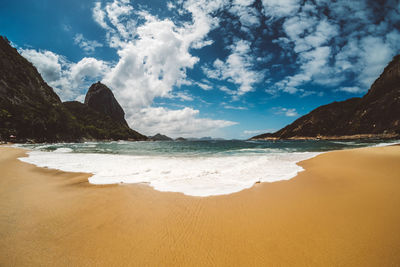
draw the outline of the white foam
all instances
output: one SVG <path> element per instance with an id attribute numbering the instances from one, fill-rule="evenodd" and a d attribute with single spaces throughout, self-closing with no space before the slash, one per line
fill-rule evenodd
<path id="1" fill-rule="evenodd" d="M 62 147 L 63 148 L 58 148 L 53 152 L 60 153 L 70 153 L 74 151 L 70 148 L 66 148 Z"/>
<path id="2" fill-rule="evenodd" d="M 180 192 L 192 196 L 205 196 L 229 194 L 251 187 L 257 182 L 271 182 L 290 179 L 303 169 L 295 163 L 315 156 L 320 153 L 274 153 L 259 155 L 208 157 L 174 157 L 117 155 L 101 154 L 67 153 L 58 149 L 54 152 L 30 151 L 28 157 L 20 158 L 21 161 L 44 167 L 70 172 L 85 172 L 94 174 L 88 179 L 91 184 L 138 183 L 148 183 L 157 190 L 162 191 Z"/>
<path id="3" fill-rule="evenodd" d="M 395 145 L 399 145 L 400 143 L 400 141 L 397 140 L 395 141 L 385 143 L 381 143 L 371 146 L 374 147 L 381 147 Z"/>

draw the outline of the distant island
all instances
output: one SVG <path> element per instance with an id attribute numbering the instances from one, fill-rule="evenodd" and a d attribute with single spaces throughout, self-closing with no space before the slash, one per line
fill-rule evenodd
<path id="1" fill-rule="evenodd" d="M 370 138 L 385 139 L 400 138 L 400 55 L 396 55 L 384 70 L 378 79 L 374 82 L 366 95 L 361 98 L 353 98 L 340 102 L 334 102 L 330 104 L 319 107 L 280 130 L 274 133 L 266 133 L 252 137 L 251 140 L 303 139 L 366 139 Z"/>
<path id="2" fill-rule="evenodd" d="M 108 87 L 99 82 L 94 84 L 90 87 L 83 103 L 75 101 L 62 102 L 55 92 L 43 79 L 37 70 L 30 62 L 20 55 L 16 49 L 11 46 L 7 38 L 0 36 L 0 141 L 23 142 L 77 142 L 89 140 L 148 140 L 147 137 L 131 129 L 125 120 L 123 110 Z"/>
<path id="3" fill-rule="evenodd" d="M 151 141 L 173 141 L 173 139 L 165 135 L 163 135 L 159 133 L 153 136 L 150 136 L 149 139 Z"/>
<path id="4" fill-rule="evenodd" d="M 202 137 L 198 138 L 194 137 L 187 138 L 187 140 L 192 141 L 222 141 L 227 139 L 221 138 L 215 138 L 211 137 L 207 136 L 209 137 Z"/>

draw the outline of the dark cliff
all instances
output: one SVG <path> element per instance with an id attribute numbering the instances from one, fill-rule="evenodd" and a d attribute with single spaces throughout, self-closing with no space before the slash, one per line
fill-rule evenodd
<path id="1" fill-rule="evenodd" d="M 269 133 L 256 136 L 250 139 L 295 139 L 312 138 L 335 139 L 360 138 L 396 138 L 400 137 L 400 55 L 397 55 L 388 65 L 380 76 L 373 84 L 365 96 L 361 98 L 353 98 L 345 101 L 333 103 L 319 107 L 280 130 L 274 133 Z"/>
<path id="2" fill-rule="evenodd" d="M 124 118 L 124 112 L 114 97 L 110 89 L 99 83 L 91 86 L 101 88 L 100 98 L 96 94 L 85 97 L 90 100 L 88 105 L 77 102 L 70 102 L 62 103 L 57 95 L 50 86 L 46 83 L 33 65 L 19 54 L 17 50 L 11 46 L 6 38 L 0 36 L 0 140 L 19 142 L 31 141 L 36 142 L 47 142 L 78 141 L 90 139 L 103 140 L 148 140 L 146 137 L 129 128 Z M 106 107 L 101 106 L 106 102 Z"/>
<path id="3" fill-rule="evenodd" d="M 63 106 L 69 111 L 72 116 L 76 121 L 78 125 L 82 126 L 80 129 L 80 134 L 83 138 L 87 139 L 104 140 L 147 140 L 148 138 L 133 130 L 129 127 L 125 121 L 123 122 L 118 121 L 108 115 L 98 111 L 87 105 L 76 101 L 63 102 Z"/>
<path id="4" fill-rule="evenodd" d="M 160 133 L 157 134 L 151 137 L 149 137 L 151 141 L 173 141 L 173 139 L 165 135 L 160 134 Z"/>
<path id="5" fill-rule="evenodd" d="M 69 135 L 76 126 L 69 118 L 69 114 L 66 113 L 60 100 L 51 87 L 46 84 L 34 66 L 19 54 L 15 48 L 11 47 L 7 39 L 0 36 L 0 138 L 5 140 L 12 135 L 21 140 L 27 139 L 31 139 L 39 141 L 47 141 L 67 140 Z"/>
<path id="6" fill-rule="evenodd" d="M 86 95 L 84 103 L 93 109 L 99 112 L 107 115 L 116 121 L 126 125 L 128 124 L 125 120 L 125 114 L 122 108 L 115 98 L 111 90 L 106 86 L 99 82 L 92 85 L 89 89 Z"/>

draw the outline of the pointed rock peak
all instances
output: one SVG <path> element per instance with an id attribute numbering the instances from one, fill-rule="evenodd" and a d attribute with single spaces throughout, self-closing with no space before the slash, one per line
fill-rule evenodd
<path id="1" fill-rule="evenodd" d="M 98 111 L 109 116 L 116 121 L 121 123 L 127 125 L 127 123 L 124 118 L 125 114 L 122 108 L 115 98 L 113 93 L 108 87 L 100 82 L 92 84 L 87 93 L 85 99 L 84 103 L 93 109 Z"/>
<path id="2" fill-rule="evenodd" d="M 163 135 L 159 133 L 150 138 L 151 140 L 156 141 L 172 141 L 173 139 L 165 135 Z"/>

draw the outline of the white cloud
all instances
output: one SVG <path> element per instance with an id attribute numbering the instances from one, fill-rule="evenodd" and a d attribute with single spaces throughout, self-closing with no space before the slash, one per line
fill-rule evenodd
<path id="1" fill-rule="evenodd" d="M 43 50 L 39 51 L 32 49 L 20 49 L 19 52 L 36 67 L 38 71 L 42 76 L 45 81 L 52 87 L 62 100 L 69 99 L 75 95 L 69 83 L 68 75 L 68 71 L 71 64 L 63 57 L 50 51 Z"/>
<path id="2" fill-rule="evenodd" d="M 225 104 L 222 106 L 226 109 L 237 110 L 248 110 L 248 108 L 243 106 L 234 106 Z"/>
<path id="3" fill-rule="evenodd" d="M 87 90 L 87 88 L 92 80 L 97 78 L 100 79 L 109 68 L 106 62 L 92 58 L 84 58 L 80 61 L 76 63 L 69 62 L 64 57 L 50 51 L 42 50 L 44 51 L 39 51 L 32 49 L 20 49 L 21 55 L 28 59 L 38 70 L 38 71 L 46 82 L 53 88 L 63 101 L 68 100 L 75 99 L 81 95 L 83 91 Z"/>
<path id="4" fill-rule="evenodd" d="M 342 87 L 337 90 L 349 93 L 361 93 L 366 91 L 364 89 L 363 91 L 360 87 L 355 86 L 351 87 Z"/>
<path id="5" fill-rule="evenodd" d="M 299 10 L 300 6 L 300 0 L 262 0 L 263 7 L 264 9 L 264 13 L 267 17 L 278 18 L 287 16 L 291 15 L 295 13 Z"/>
<path id="6" fill-rule="evenodd" d="M 167 2 L 167 6 L 168 10 L 172 10 L 176 8 L 175 4 L 171 2 Z"/>
<path id="7" fill-rule="evenodd" d="M 52 82 L 60 79 L 61 71 L 63 65 L 67 64 L 66 60 L 62 57 L 50 51 L 37 51 L 33 49 L 20 49 L 21 55 L 30 61 L 38 70 L 44 79 L 44 80 L 48 82 Z"/>
<path id="8" fill-rule="evenodd" d="M 229 87 L 224 86 L 220 86 L 219 89 L 224 92 L 230 95 L 235 95 L 236 93 L 237 92 L 233 90 L 228 88 Z"/>
<path id="9" fill-rule="evenodd" d="M 93 18 L 101 27 L 105 29 L 109 29 L 109 27 L 105 21 L 106 14 L 102 8 L 101 2 L 96 2 L 94 7 L 93 10 L 92 15 L 93 13 Z"/>
<path id="10" fill-rule="evenodd" d="M 147 135 L 153 135 L 156 133 L 160 132 L 169 136 L 176 137 L 180 136 L 187 137 L 200 137 L 217 131 L 222 128 L 231 126 L 237 124 L 236 122 L 221 120 L 217 120 L 201 118 L 198 117 L 200 111 L 186 107 L 182 109 L 173 110 L 162 107 L 147 107 L 142 109 L 137 113 L 132 115 L 127 119 L 131 126 L 140 132 Z"/>
<path id="11" fill-rule="evenodd" d="M 178 99 L 182 101 L 192 101 L 194 100 L 193 96 L 192 96 L 186 91 L 183 91 L 179 92 L 172 93 L 168 96 L 166 97 L 173 99 Z"/>
<path id="12" fill-rule="evenodd" d="M 394 55 L 393 51 L 394 52 L 389 43 L 385 42 L 383 38 L 368 36 L 361 40 L 360 44 L 362 52 L 360 53 L 363 67 L 360 72 L 360 74 L 358 77 L 360 83 L 367 88 L 372 84 L 375 79 L 379 76 L 383 69 L 390 61 Z"/>
<path id="13" fill-rule="evenodd" d="M 196 82 L 195 84 L 201 88 L 202 89 L 208 91 L 208 90 L 212 90 L 213 88 L 213 86 L 208 82 Z"/>
<path id="14" fill-rule="evenodd" d="M 129 0 L 113 0 L 115 1 L 107 3 L 103 8 L 101 2 L 96 2 L 94 7 L 92 11 L 93 18 L 101 27 L 107 31 L 106 36 L 108 40 L 111 47 L 118 48 L 124 45 L 126 41 L 133 38 L 136 34 L 135 30 L 137 25 L 136 21 L 128 17 L 133 13 L 133 7 L 130 5 Z"/>
<path id="15" fill-rule="evenodd" d="M 256 8 L 255 8 L 251 6 L 254 2 L 254 0 L 237 0 L 233 1 L 232 5 L 229 10 L 229 12 L 238 17 L 241 24 L 246 27 L 255 27 L 260 26 L 261 22 L 260 19 L 260 15 Z"/>
<path id="16" fill-rule="evenodd" d="M 104 46 L 100 43 L 94 40 L 88 40 L 81 34 L 76 34 L 74 38 L 74 43 L 76 44 L 81 48 L 87 53 L 89 54 L 94 52 L 96 48 L 101 47 L 103 47 Z"/>
<path id="17" fill-rule="evenodd" d="M 196 49 L 200 49 L 206 46 L 208 46 L 214 43 L 214 41 L 212 40 L 202 40 L 195 42 L 192 46 L 192 48 Z"/>
<path id="18" fill-rule="evenodd" d="M 288 117 L 294 117 L 299 116 L 299 115 L 295 108 L 286 108 L 280 107 L 276 107 L 272 109 L 276 111 L 274 111 L 274 114 L 279 115 L 284 115 Z"/>
<path id="19" fill-rule="evenodd" d="M 269 133 L 277 131 L 274 129 L 265 129 L 263 130 L 245 130 L 244 129 L 243 134 L 247 136 L 250 135 L 255 135 L 265 133 Z"/>
<path id="20" fill-rule="evenodd" d="M 213 42 L 205 39 L 210 30 L 217 25 L 218 19 L 212 18 L 209 14 L 225 5 L 222 1 L 187 1 L 183 3 L 184 11 L 192 14 L 192 22 L 186 22 L 179 26 L 169 19 L 160 19 L 142 10 L 134 11 L 127 1 L 116 1 L 106 4 L 103 11 L 100 4 L 96 4 L 93 12 L 97 22 L 105 28 L 109 37 L 110 46 L 118 48 L 119 61 L 104 78 L 103 82 L 115 90 L 117 97 L 128 113 L 134 113 L 137 109 L 151 105 L 155 97 L 169 97 L 175 87 L 186 84 L 186 70 L 192 67 L 200 60 L 189 52 L 191 48 L 198 49 Z M 129 16 L 133 11 L 138 18 L 135 20 Z M 209 89 L 207 84 L 198 84 L 204 89 Z M 137 25 L 136 20 L 141 20 L 141 24 Z M 135 29 L 128 31 L 135 24 Z M 109 25 L 104 21 L 110 21 Z"/>
<path id="21" fill-rule="evenodd" d="M 176 91 L 181 85 L 193 84 L 186 76 L 186 71 L 195 65 L 200 59 L 191 54 L 190 49 L 199 49 L 214 42 L 206 39 L 209 32 L 218 25 L 218 19 L 209 15 L 226 5 L 226 1 L 204 0 L 196 1 L 192 0 L 166 5 L 171 9 L 180 7 L 180 14 L 186 13 L 191 15 L 192 20 L 178 24 L 170 19 L 160 19 L 143 10 L 134 10 L 128 1 L 116 0 L 114 2 L 105 4 L 104 9 L 100 4 L 96 4 L 93 10 L 93 16 L 99 25 L 105 29 L 110 46 L 116 48 L 119 58 L 117 64 L 106 74 L 102 81 L 111 88 L 127 114 L 128 121 L 132 127 L 146 134 L 153 134 L 157 132 L 162 132 L 169 135 L 192 136 L 235 124 L 229 121 L 197 118 L 199 111 L 186 107 L 180 110 L 171 110 L 161 107 L 152 107 L 154 98 L 175 98 L 184 101 L 192 101 L 193 97 L 186 92 Z M 203 89 L 208 91 L 212 86 L 208 83 L 197 83 Z M 131 14 L 135 14 L 135 19 L 132 18 Z"/>
<path id="22" fill-rule="evenodd" d="M 149 17 L 147 22 L 141 26 L 137 28 L 139 38 L 126 43 L 122 49 L 118 50 L 118 54 L 120 58 L 117 64 L 105 77 L 103 81 L 112 88 L 114 88 L 118 96 L 124 107 L 131 110 L 150 105 L 155 97 L 166 97 L 178 83 L 181 80 L 186 78 L 186 68 L 192 68 L 199 59 L 188 53 L 189 45 L 185 39 L 186 36 L 177 30 L 175 24 L 169 20 L 159 20 L 153 17 Z"/>
<path id="23" fill-rule="evenodd" d="M 253 63 L 254 57 L 250 54 L 252 53 L 249 41 L 243 40 L 239 40 L 230 47 L 231 53 L 226 59 L 225 62 L 219 59 L 215 60 L 212 67 L 203 67 L 203 71 L 207 76 L 208 78 L 220 80 L 226 80 L 238 86 L 238 89 L 233 93 L 237 96 L 243 95 L 246 93 L 254 90 L 253 85 L 261 81 L 264 76 L 263 71 L 255 71 Z M 226 90 L 226 92 L 234 92 L 231 90 Z"/>
<path id="24" fill-rule="evenodd" d="M 386 65 L 400 48 L 400 34 L 388 16 L 384 16 L 384 20 L 379 23 L 375 23 L 377 18 L 371 7 L 367 5 L 365 1 L 357 0 L 353 1 L 339 0 L 334 2 L 325 0 L 318 0 L 314 3 L 308 2 L 301 4 L 296 1 L 276 1 L 264 0 L 264 6 L 285 5 L 287 4 L 300 12 L 291 13 L 292 8 L 284 9 L 289 12 L 279 12 L 279 8 L 270 10 L 272 16 L 284 18 L 282 29 L 286 36 L 278 38 L 274 43 L 278 43 L 289 57 L 293 57 L 297 66 L 297 72 L 284 78 L 268 88 L 267 92 L 275 94 L 281 91 L 293 94 L 298 93 L 304 95 L 305 91 L 304 87 L 308 84 L 321 85 L 325 87 L 330 87 L 335 91 L 346 80 L 353 79 L 354 86 L 349 87 L 368 88 L 383 70 Z M 385 10 L 395 10 L 394 4 L 389 1 Z"/>
<path id="25" fill-rule="evenodd" d="M 109 70 L 109 65 L 104 61 L 86 57 L 81 60 L 75 64 L 71 64 L 69 71 L 70 80 L 73 87 L 78 87 L 84 83 L 86 79 L 99 79 L 105 75 Z"/>
<path id="26" fill-rule="evenodd" d="M 285 113 L 286 116 L 290 117 L 294 117 L 299 115 L 296 110 L 297 109 L 288 109 Z"/>

